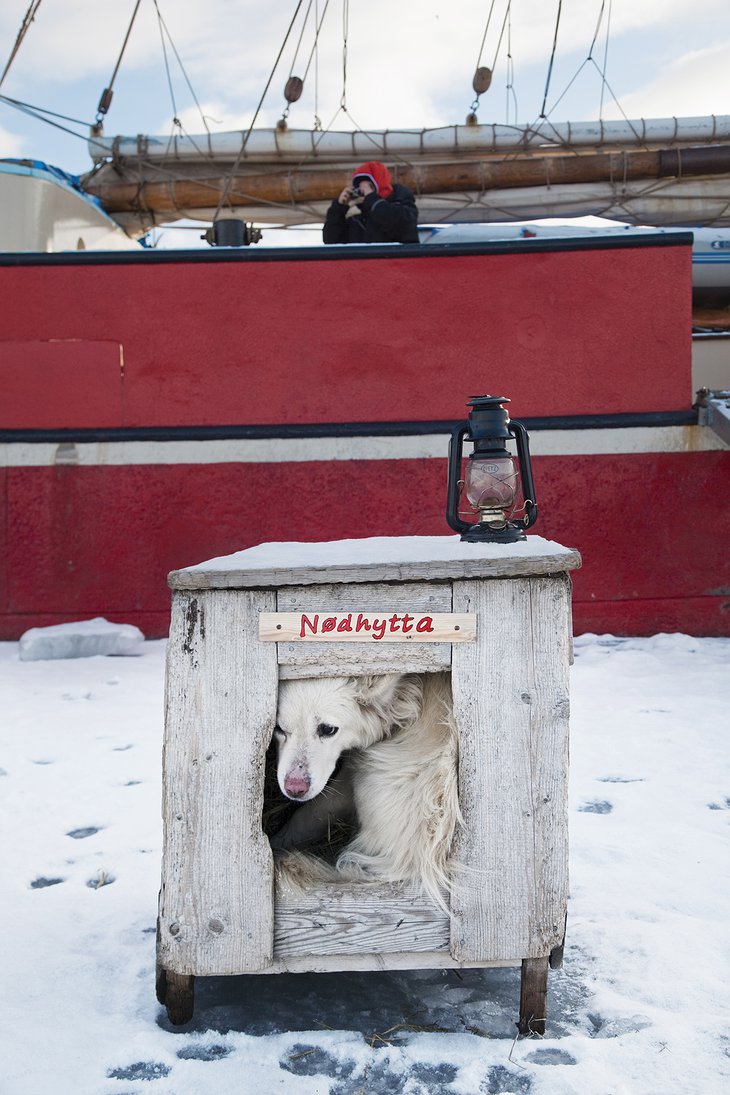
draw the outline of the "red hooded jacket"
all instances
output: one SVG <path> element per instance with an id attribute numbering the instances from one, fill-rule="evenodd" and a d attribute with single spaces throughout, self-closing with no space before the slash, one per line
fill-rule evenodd
<path id="1" fill-rule="evenodd" d="M 375 161 L 370 161 L 361 165 L 353 171 L 353 185 L 358 178 L 366 178 L 373 184 L 379 197 L 387 199 L 393 192 L 393 187 L 390 173 L 387 167 L 382 163 Z"/>

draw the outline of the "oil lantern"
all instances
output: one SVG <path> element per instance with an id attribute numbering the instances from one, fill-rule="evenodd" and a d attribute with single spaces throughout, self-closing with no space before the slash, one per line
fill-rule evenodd
<path id="1" fill-rule="evenodd" d="M 452 432 L 449 449 L 447 519 L 451 528 L 460 533 L 462 541 L 477 542 L 510 543 L 525 539 L 525 530 L 535 524 L 537 512 L 529 449 L 529 436 L 523 424 L 517 421 L 511 421 L 505 405 L 511 401 L 507 397 L 475 396 L 469 402 L 470 410 L 467 422 L 459 424 Z M 459 517 L 459 506 L 462 495 L 478 516 L 477 523 L 470 524 Z M 465 438 L 475 446 L 468 457 L 465 478 L 461 479 L 462 453 Z M 511 438 L 516 442 L 517 460 L 505 446 Z M 524 509 L 524 516 L 512 517 L 518 508 Z M 520 508 L 517 503 L 521 485 L 523 502 Z"/>

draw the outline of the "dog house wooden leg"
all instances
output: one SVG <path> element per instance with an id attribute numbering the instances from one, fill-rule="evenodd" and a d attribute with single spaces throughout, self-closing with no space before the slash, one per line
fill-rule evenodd
<path id="1" fill-rule="evenodd" d="M 194 976 L 178 974 L 158 966 L 156 982 L 157 997 L 159 1002 L 165 1006 L 170 1023 L 174 1025 L 182 1025 L 192 1020 L 194 1008 Z"/>
<path id="2" fill-rule="evenodd" d="M 520 1007 L 518 1027 L 520 1033 L 524 1035 L 544 1035 L 546 1026 L 547 1004 L 546 998 L 549 960 L 547 956 L 543 958 L 526 959 L 522 960 Z"/>

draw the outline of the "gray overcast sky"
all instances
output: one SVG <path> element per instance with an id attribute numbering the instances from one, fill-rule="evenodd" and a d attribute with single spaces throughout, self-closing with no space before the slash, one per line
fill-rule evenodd
<path id="1" fill-rule="evenodd" d="M 503 0 L 452 0 L 448 3 L 383 0 L 330 0 L 302 99 L 290 110 L 290 128 L 309 129 L 317 114 L 325 128 L 422 128 L 463 122 L 474 97 L 471 84 L 490 7 L 493 11 L 480 63 L 495 67 L 492 89 L 482 96 L 478 119 L 484 122 L 532 123 L 540 113 L 559 0 L 512 0 L 500 51 L 496 48 L 509 3 Z M 597 70 L 606 61 L 607 79 L 628 118 L 730 114 L 730 1 L 714 0 L 563 0 L 557 47 L 547 108 L 553 121 L 621 117 L 621 113 Z M 106 135 L 170 134 L 175 114 L 188 134 L 203 132 L 203 122 L 168 38 L 166 44 L 173 91 L 168 86 L 158 16 L 160 12 L 211 130 L 248 128 L 298 0 L 156 0 L 143 0 L 116 83 L 114 101 L 105 123 Z M 44 0 L 1 89 L 1 94 L 91 122 L 103 87 L 109 82 L 134 5 L 134 0 Z M 85 141 L 40 123 L 0 102 L 0 156 L 37 158 L 78 173 L 90 167 Z M 272 126 L 286 106 L 283 94 L 309 0 L 305 0 L 256 124 Z M 0 69 L 8 58 L 30 0 L 4 0 L 0 12 Z M 293 72 L 302 76 L 312 49 L 315 10 L 321 18 L 327 0 L 313 0 Z M 338 111 L 343 89 L 343 23 L 347 21 L 347 114 Z M 512 58 L 513 92 L 508 89 L 507 41 Z M 592 62 L 585 62 L 602 11 Z"/>

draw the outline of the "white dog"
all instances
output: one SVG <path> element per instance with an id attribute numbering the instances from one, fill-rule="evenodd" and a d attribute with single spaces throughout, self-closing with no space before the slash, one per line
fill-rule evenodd
<path id="1" fill-rule="evenodd" d="M 441 908 L 446 908 L 443 892 L 450 887 L 449 854 L 460 817 L 457 784 L 457 733 L 452 714 L 450 683 L 447 673 L 285 681 L 280 684 L 276 737 L 278 749 L 277 779 L 284 796 L 303 804 L 271 842 L 275 848 L 288 849 L 326 834 L 331 819 L 355 816 L 360 829 L 332 868 L 315 857 L 293 852 L 279 861 L 287 880 L 306 887 L 316 881 L 354 879 L 404 880 L 420 886 Z"/>

